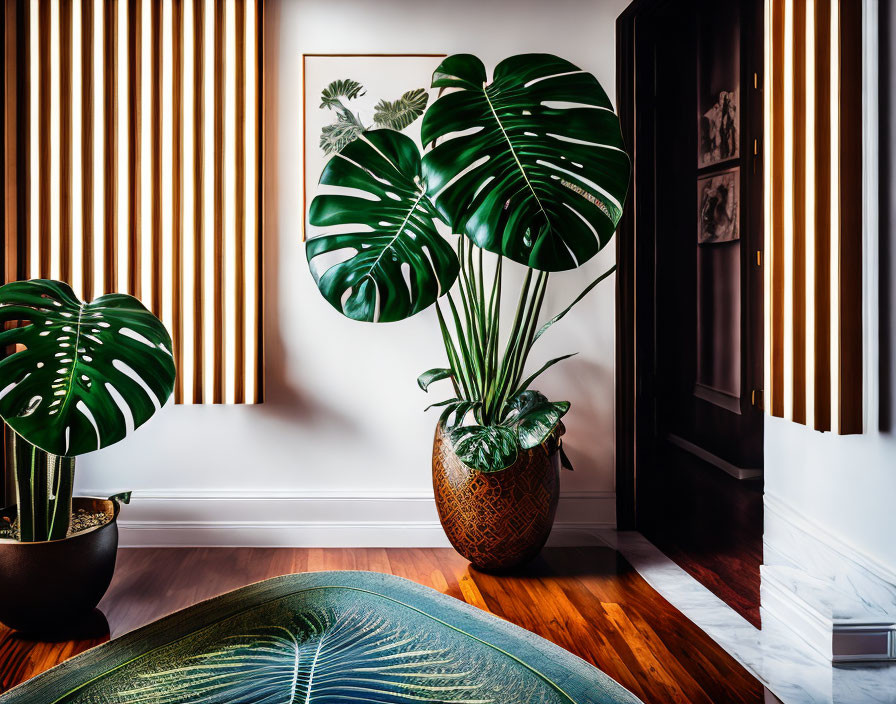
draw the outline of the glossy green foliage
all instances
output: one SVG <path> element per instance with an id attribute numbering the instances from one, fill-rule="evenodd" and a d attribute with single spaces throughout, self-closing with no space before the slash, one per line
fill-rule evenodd
<path id="1" fill-rule="evenodd" d="M 450 432 L 460 459 L 481 471 L 497 471 L 511 464 L 519 452 L 545 443 L 569 408 L 568 402 L 551 402 L 528 386 L 571 353 L 546 361 L 531 374 L 527 366 L 535 341 L 615 269 L 603 273 L 559 313 L 542 323 L 541 314 L 550 272 L 575 268 L 591 258 L 610 241 L 620 219 L 630 176 L 630 164 L 611 103 L 595 77 L 563 59 L 542 53 L 513 56 L 497 64 L 491 81 L 481 60 L 465 53 L 445 58 L 433 74 L 432 86 L 443 92 L 426 110 L 421 127 L 425 156 L 408 137 L 383 131 L 369 132 L 346 146 L 328 164 L 320 181 L 326 188 L 311 204 L 310 221 L 325 231 L 307 243 L 307 256 L 324 297 L 347 317 L 369 321 L 392 321 L 410 316 L 434 303 L 448 363 L 421 374 L 417 384 L 426 392 L 433 383 L 450 379 L 455 398 L 432 405 L 441 407 L 440 423 Z M 410 91 L 393 105 L 380 100 L 378 123 L 399 128 L 425 106 L 425 91 Z M 503 276 L 505 257 L 527 266 L 512 318 L 505 311 Z M 439 218 L 459 235 L 454 254 L 435 226 Z M 356 94 L 360 85 L 334 85 L 329 106 L 339 111 L 337 93 Z"/>
<path id="2" fill-rule="evenodd" d="M 427 371 L 418 376 L 417 382 L 419 386 L 423 391 L 427 391 L 430 384 L 443 379 L 451 378 L 453 375 L 451 368 L 435 368 Z"/>
<path id="3" fill-rule="evenodd" d="M 483 63 L 473 55 L 464 54 L 447 57 L 434 73 L 433 87 L 451 89 L 430 106 L 422 122 L 423 146 L 436 145 L 424 158 L 423 169 L 429 195 L 454 230 L 470 237 L 478 246 L 543 271 L 569 270 L 585 263 L 610 241 L 621 215 L 630 175 L 630 162 L 623 146 L 619 122 L 610 102 L 596 78 L 567 61 L 544 53 L 513 56 L 498 64 L 490 83 Z"/>
<path id="4" fill-rule="evenodd" d="M 469 467 L 484 472 L 495 472 L 505 469 L 516 461 L 519 450 L 529 450 L 545 443 L 558 427 L 561 419 L 570 408 L 569 402 L 551 402 L 539 391 L 525 390 L 509 400 L 504 419 L 489 425 L 463 424 L 466 418 L 480 409 L 480 404 L 455 398 L 434 405 L 444 408 L 439 422 L 451 440 L 455 454 Z"/>
<path id="5" fill-rule="evenodd" d="M 421 179 L 419 151 L 409 136 L 390 130 L 374 130 L 355 140 L 329 161 L 321 177 L 321 185 L 339 187 L 339 193 L 324 193 L 315 197 L 310 206 L 310 223 L 325 231 L 307 242 L 306 254 L 320 291 L 333 306 L 349 318 L 371 322 L 388 322 L 404 319 L 428 307 L 454 284 L 458 271 L 458 262 L 453 250 L 437 230 L 434 221 L 438 217 L 425 194 Z"/>
<path id="6" fill-rule="evenodd" d="M 0 333 L 0 345 L 22 345 L 22 349 L 0 361 L 0 376 L 5 386 L 0 392 L 0 417 L 25 440 L 53 455 L 74 456 L 105 447 L 124 438 L 130 426 L 136 428 L 148 420 L 170 398 L 175 382 L 175 366 L 171 351 L 171 339 L 163 324 L 135 298 L 124 294 L 106 294 L 89 303 L 81 302 L 67 284 L 48 280 L 10 282 L 0 288 L 0 323 L 18 322 L 22 325 Z"/>
<path id="7" fill-rule="evenodd" d="M 502 425 L 471 425 L 457 427 L 449 434 L 455 454 L 468 466 L 483 472 L 499 471 L 508 467 L 516 461 L 518 454 L 516 435 L 513 430 Z"/>
<path id="8" fill-rule="evenodd" d="M 561 419 L 570 408 L 569 402 L 550 402 L 540 391 L 528 390 L 522 392 L 512 399 L 510 403 L 510 412 L 504 423 L 514 429 L 521 448 L 530 449 L 544 443 L 557 427 Z"/>

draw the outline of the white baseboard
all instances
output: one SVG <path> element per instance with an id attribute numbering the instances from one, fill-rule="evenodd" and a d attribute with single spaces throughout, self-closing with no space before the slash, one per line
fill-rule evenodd
<path id="1" fill-rule="evenodd" d="M 885 566 L 854 549 L 813 521 L 802 515 L 779 498 L 766 493 L 765 500 L 764 560 L 762 568 L 761 597 L 762 608 L 827 659 L 833 662 L 896 660 L 896 576 Z"/>
<path id="2" fill-rule="evenodd" d="M 440 525 L 432 494 L 423 492 L 280 492 L 250 493 L 235 491 L 134 491 L 130 505 L 123 507 L 119 521 L 120 543 L 122 547 L 412 547 L 451 547 Z M 615 525 L 615 492 L 586 491 L 562 493 L 549 545 L 603 545 L 597 533 Z M 105 495 L 105 491 L 78 491 L 86 495 Z"/>

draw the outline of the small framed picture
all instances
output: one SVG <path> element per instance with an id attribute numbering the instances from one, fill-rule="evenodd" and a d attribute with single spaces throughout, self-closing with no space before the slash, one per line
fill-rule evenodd
<path id="1" fill-rule="evenodd" d="M 740 238 L 739 222 L 740 218 L 740 168 L 736 167 L 730 169 L 702 176 L 697 179 L 697 195 L 698 217 L 697 228 L 699 244 L 707 244 L 734 241 Z"/>
<path id="2" fill-rule="evenodd" d="M 307 218 L 308 206 L 316 193 L 319 179 L 325 165 L 345 145 L 371 129 L 388 128 L 405 132 L 420 146 L 420 127 L 422 115 L 427 105 L 437 97 L 438 91 L 431 89 L 432 75 L 446 54 L 302 54 L 303 103 L 303 240 L 308 230 Z"/>
<path id="3" fill-rule="evenodd" d="M 697 100 L 698 145 L 697 166 L 700 169 L 740 157 L 740 23 L 740 3 L 732 2 L 704 3 L 700 13 L 698 25 Z"/>

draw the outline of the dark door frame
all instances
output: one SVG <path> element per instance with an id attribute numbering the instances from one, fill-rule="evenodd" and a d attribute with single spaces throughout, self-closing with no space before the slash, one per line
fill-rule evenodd
<path id="1" fill-rule="evenodd" d="M 655 235 L 654 170 L 655 140 L 652 120 L 638 121 L 636 116 L 653 110 L 655 62 L 649 17 L 665 8 L 674 7 L 673 0 L 634 0 L 616 20 L 616 64 L 617 106 L 623 138 L 632 159 L 632 180 L 624 212 L 616 234 L 616 480 L 617 526 L 620 531 L 638 529 L 638 491 L 639 467 L 651 466 L 657 441 L 656 403 L 655 254 Z M 763 43 L 762 2 L 755 2 L 754 12 L 745 14 L 747 41 L 742 42 L 742 85 L 761 91 L 743 102 L 741 147 L 755 153 L 750 186 L 744 189 L 744 214 L 762 214 L 762 102 L 761 98 Z M 745 389 L 756 388 L 755 403 L 761 407 L 762 395 L 763 362 L 761 355 L 744 368 Z M 743 257 L 743 280 L 748 283 L 747 291 L 762 291 L 762 275 L 752 255 Z M 747 295 L 743 329 L 761 334 L 763 309 Z M 754 248 L 761 250 L 761 235 Z"/>
<path id="2" fill-rule="evenodd" d="M 624 141 L 632 158 L 633 172 L 626 207 L 616 233 L 617 272 L 616 277 L 616 478 L 617 524 L 618 530 L 634 530 L 637 525 L 637 468 L 643 454 L 651 448 L 643 439 L 652 435 L 648 428 L 653 414 L 645 412 L 646 391 L 653 388 L 653 330 L 638 330 L 636 325 L 647 317 L 652 317 L 653 297 L 652 292 L 653 250 L 635 237 L 636 224 L 643 228 L 653 228 L 653 207 L 646 207 L 640 195 L 644 176 L 638 168 L 639 161 L 652 151 L 652 134 L 637 134 L 636 111 L 639 84 L 633 78 L 638 76 L 649 82 L 653 72 L 652 63 L 639 48 L 638 17 L 661 6 L 665 0 L 635 0 L 617 19 L 616 69 L 617 107 Z M 649 309 L 642 314 L 638 307 L 640 302 Z"/>

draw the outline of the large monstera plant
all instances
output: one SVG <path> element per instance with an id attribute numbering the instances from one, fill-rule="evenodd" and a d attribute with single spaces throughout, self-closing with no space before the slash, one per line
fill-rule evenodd
<path id="1" fill-rule="evenodd" d="M 71 516 L 71 496 L 75 456 L 113 445 L 124 438 L 129 430 L 140 426 L 165 404 L 174 389 L 175 369 L 169 334 L 162 323 L 133 296 L 109 293 L 89 303 L 81 302 L 67 284 L 53 280 L 15 281 L 0 287 L 0 320 L 8 329 L 0 333 L 0 344 L 13 352 L 0 361 L 0 415 L 12 431 L 12 458 L 16 479 L 19 536 L 23 542 L 66 538 Z"/>
<path id="2" fill-rule="evenodd" d="M 539 325 L 549 274 L 577 268 L 593 257 L 611 240 L 621 215 L 631 172 L 613 107 L 595 76 L 553 55 L 530 54 L 511 57 L 497 65 L 490 80 L 480 59 L 466 54 L 447 57 L 434 71 L 432 85 L 440 95 L 426 110 L 421 127 L 424 154 L 409 136 L 389 130 L 371 130 L 341 150 L 327 164 L 320 178 L 321 189 L 310 205 L 309 221 L 320 230 L 307 244 L 307 258 L 320 291 L 335 308 L 352 320 L 392 323 L 435 305 L 448 365 L 422 373 L 417 382 L 425 390 L 435 381 L 450 379 L 456 396 L 433 405 L 443 407 L 440 422 L 452 439 L 456 453 L 470 467 L 491 473 L 512 465 L 519 452 L 545 443 L 555 432 L 570 404 L 551 401 L 530 386 L 541 373 L 569 355 L 550 360 L 526 377 L 527 362 L 535 341 L 616 267 L 599 276 L 569 306 Z M 505 259 L 525 267 L 514 315 L 501 321 Z"/>

